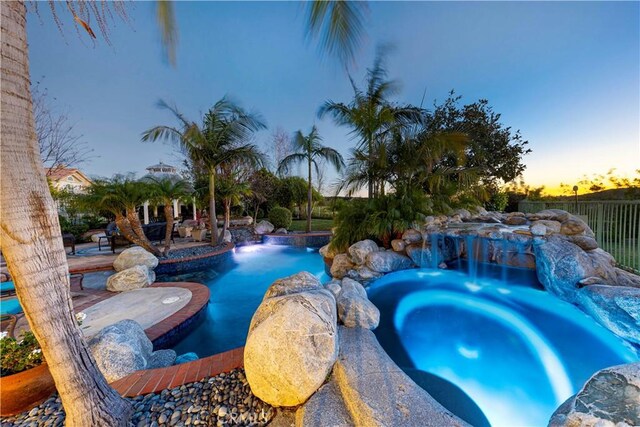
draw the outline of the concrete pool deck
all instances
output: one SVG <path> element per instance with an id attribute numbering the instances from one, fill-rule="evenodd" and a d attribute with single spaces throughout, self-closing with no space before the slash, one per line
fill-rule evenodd
<path id="1" fill-rule="evenodd" d="M 105 327 L 124 319 L 136 320 L 144 329 L 152 327 L 180 310 L 188 304 L 192 297 L 192 293 L 187 289 L 176 287 L 168 287 L 156 288 L 152 287 L 123 292 L 105 300 L 97 303 L 83 310 L 86 318 L 80 327 L 87 339 L 95 335 Z"/>

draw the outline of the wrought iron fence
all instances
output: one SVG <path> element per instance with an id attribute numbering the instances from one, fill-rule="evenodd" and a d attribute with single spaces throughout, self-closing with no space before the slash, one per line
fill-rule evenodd
<path id="1" fill-rule="evenodd" d="M 633 270 L 640 274 L 640 200 L 626 201 L 603 201 L 553 202 L 531 201 L 524 200 L 519 203 L 519 211 L 527 213 L 535 213 L 545 209 L 561 209 L 582 217 L 592 229 L 601 248 L 613 255 L 620 266 Z"/>

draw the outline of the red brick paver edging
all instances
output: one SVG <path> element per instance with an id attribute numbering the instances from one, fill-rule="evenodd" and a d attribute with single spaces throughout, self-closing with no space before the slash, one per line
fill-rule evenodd
<path id="1" fill-rule="evenodd" d="M 111 386 L 123 396 L 130 397 L 152 393 L 198 381 L 208 377 L 231 371 L 244 366 L 244 346 L 229 351 L 189 362 L 164 368 L 138 371 L 112 383 Z"/>
<path id="2" fill-rule="evenodd" d="M 187 304 L 187 305 L 162 321 L 146 329 L 145 332 L 151 341 L 154 341 L 171 331 L 199 312 L 208 302 L 210 297 L 210 292 L 209 288 L 199 283 L 185 282 L 165 282 L 161 283 L 155 283 L 149 287 L 178 287 L 190 290 L 192 294 L 191 300 Z"/>

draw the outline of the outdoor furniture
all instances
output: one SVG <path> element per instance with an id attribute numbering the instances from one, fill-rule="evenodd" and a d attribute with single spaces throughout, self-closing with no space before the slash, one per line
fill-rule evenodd
<path id="1" fill-rule="evenodd" d="M 63 246 L 65 247 L 69 247 L 73 248 L 71 254 L 75 255 L 76 252 L 75 247 L 75 236 L 72 234 L 68 233 L 64 233 L 63 235 L 62 233 L 63 242 Z"/>
<path id="2" fill-rule="evenodd" d="M 108 242 L 113 253 L 115 253 L 116 246 L 120 246 L 129 245 L 130 243 L 128 240 L 119 234 L 115 222 L 110 222 L 105 230 L 105 235 L 98 238 L 99 251 L 101 251 L 102 242 L 105 240 Z"/>
<path id="3" fill-rule="evenodd" d="M 80 273 L 75 273 L 77 274 L 71 274 L 70 277 L 70 290 L 73 291 L 84 290 L 83 285 L 83 281 L 84 275 Z"/>
<path id="4" fill-rule="evenodd" d="M 145 235 L 149 241 L 154 242 L 161 243 L 165 239 L 167 223 L 165 222 L 158 223 L 148 224 L 142 226 Z M 173 236 L 172 236 L 170 241 L 174 241 Z"/>
<path id="5" fill-rule="evenodd" d="M 205 238 L 208 231 L 207 229 L 193 229 L 191 232 L 191 236 L 193 237 L 194 241 L 203 241 Z"/>

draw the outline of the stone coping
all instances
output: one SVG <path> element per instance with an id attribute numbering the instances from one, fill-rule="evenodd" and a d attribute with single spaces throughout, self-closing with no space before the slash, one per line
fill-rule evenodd
<path id="1" fill-rule="evenodd" d="M 234 243 L 226 242 L 223 247 L 215 251 L 209 252 L 201 255 L 197 255 L 189 257 L 182 258 L 168 259 L 160 259 L 159 265 L 168 265 L 191 261 L 204 259 L 225 253 L 231 251 L 235 247 Z"/>
<path id="2" fill-rule="evenodd" d="M 169 274 L 167 275 L 177 274 L 181 274 L 208 269 L 213 267 L 219 263 L 225 261 L 231 255 L 232 251 L 235 247 L 235 243 L 225 243 L 223 247 L 214 251 L 199 255 L 176 259 L 165 259 L 161 260 L 155 269 L 156 274 L 160 275 Z"/>
<path id="3" fill-rule="evenodd" d="M 201 380 L 205 378 L 234 370 L 244 366 L 244 346 L 235 349 L 193 361 L 167 367 L 147 370 L 137 371 L 112 383 L 112 387 L 123 396 L 130 397 L 157 392 Z"/>

